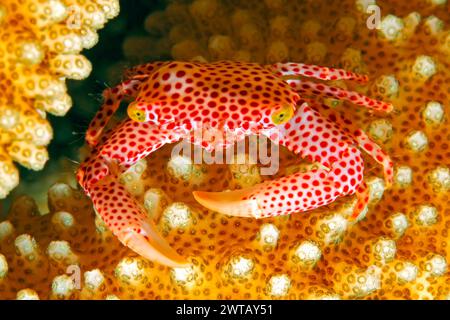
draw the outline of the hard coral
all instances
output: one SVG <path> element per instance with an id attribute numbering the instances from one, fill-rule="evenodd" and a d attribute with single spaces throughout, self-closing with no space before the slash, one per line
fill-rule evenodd
<path id="1" fill-rule="evenodd" d="M 120 178 L 127 188 L 145 207 L 150 218 L 157 222 L 160 230 L 174 248 L 192 263 L 188 268 L 167 268 L 141 258 L 119 243 L 95 214 L 90 202 L 81 192 L 63 184 L 54 185 L 48 193 L 50 213 L 41 217 L 34 201 L 25 195 L 14 202 L 7 220 L 0 224 L 0 251 L 3 255 L 0 285 L 0 295 L 5 298 L 82 299 L 126 298 L 131 299 L 185 299 L 194 298 L 217 299 L 256 299 L 271 298 L 294 299 L 343 299 L 370 298 L 416 299 L 445 298 L 449 295 L 446 242 L 446 225 L 450 223 L 448 209 L 443 204 L 404 206 L 402 201 L 394 200 L 406 191 L 398 186 L 392 195 L 383 194 L 382 180 L 375 177 L 368 180 L 371 190 L 371 205 L 364 220 L 354 224 L 347 220 L 352 204 L 350 199 L 310 213 L 262 220 L 231 218 L 204 209 L 193 200 L 191 191 L 197 189 L 232 189 L 261 181 L 259 168 L 253 164 L 217 165 L 194 165 L 189 158 L 171 155 L 172 146 L 166 146 L 153 156 L 139 162 Z M 308 164 L 301 163 L 286 150 L 281 151 L 282 174 L 298 170 L 309 170 Z"/>
<path id="2" fill-rule="evenodd" d="M 83 79 L 88 76 L 91 70 L 91 64 L 80 52 L 95 45 L 98 37 L 97 30 L 103 27 L 105 22 L 118 14 L 119 10 L 118 0 L 41 0 L 37 1 L 25 0 L 16 1 L 2 0 L 0 4 L 0 86 L 2 94 L 0 96 L 0 170 L 2 179 L 0 181 L 0 199 L 5 197 L 19 182 L 18 172 L 12 161 L 14 161 L 32 170 L 41 170 L 48 159 L 46 148 L 53 136 L 52 128 L 46 118 L 46 112 L 62 117 L 73 104 L 65 84 L 65 79 Z"/>
<path id="3" fill-rule="evenodd" d="M 162 51 L 169 47 L 175 58 L 212 60 L 216 58 L 245 59 L 262 62 L 280 60 L 306 61 L 368 73 L 373 80 L 369 86 L 358 89 L 395 104 L 396 110 L 390 117 L 380 118 L 353 106 L 325 99 L 320 112 L 352 119 L 353 126 L 364 128 L 394 159 L 396 167 L 394 188 L 386 190 L 377 165 L 366 160 L 371 202 L 364 219 L 354 224 L 347 220 L 353 201 L 348 199 L 311 212 L 261 220 L 230 218 L 203 209 L 190 197 L 193 190 L 222 190 L 248 186 L 263 180 L 256 165 L 193 165 L 190 159 L 171 155 L 171 146 L 167 146 L 137 164 L 120 178 L 128 190 L 141 202 L 172 246 L 192 262 L 191 267 L 170 269 L 142 259 L 120 245 L 94 214 L 91 203 L 79 192 L 65 185 L 56 185 L 49 192 L 50 215 L 39 216 L 34 203 L 29 197 L 17 199 L 6 221 L 0 224 L 0 296 L 7 298 L 59 298 L 234 299 L 450 299 L 450 277 L 447 266 L 450 256 L 448 248 L 450 213 L 448 193 L 450 177 L 448 164 L 444 161 L 450 157 L 448 116 L 449 94 L 445 85 L 450 82 L 449 47 L 450 32 L 441 25 L 450 22 L 445 1 L 403 1 L 390 4 L 386 1 L 378 1 L 383 16 L 378 29 L 368 30 L 366 6 L 376 1 L 244 1 L 197 0 L 193 1 L 171 1 L 166 10 L 150 15 L 145 24 Z M 309 168 L 282 149 L 280 175 Z"/>

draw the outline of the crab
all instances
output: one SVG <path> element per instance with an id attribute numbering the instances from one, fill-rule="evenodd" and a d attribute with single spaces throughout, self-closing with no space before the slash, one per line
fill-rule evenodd
<path id="1" fill-rule="evenodd" d="M 338 69 L 294 63 L 280 63 L 265 65 L 254 63 L 226 61 L 207 63 L 169 61 L 143 64 L 128 70 L 126 80 L 115 87 L 103 91 L 104 103 L 90 124 L 85 138 L 92 150 L 91 154 L 79 167 L 76 175 L 80 185 L 92 200 L 96 210 L 113 233 L 124 244 L 140 255 L 170 267 L 184 267 L 188 261 L 168 245 L 142 207 L 118 181 L 118 175 L 162 146 L 184 139 L 209 151 L 227 148 L 251 135 L 265 136 L 299 156 L 322 164 L 318 168 L 263 182 L 252 187 L 231 191 L 216 192 L 194 191 L 193 196 L 204 207 L 220 213 L 240 217 L 262 218 L 311 210 L 331 203 L 339 197 L 356 194 L 356 203 L 351 217 L 356 220 L 369 202 L 368 188 L 363 179 L 364 164 L 360 148 L 365 151 L 382 166 L 387 186 L 391 185 L 393 176 L 393 163 L 387 154 L 361 130 L 342 130 L 333 119 L 324 117 L 302 95 L 341 99 L 375 111 L 388 112 L 393 110 L 392 104 L 372 99 L 358 93 L 327 85 L 323 82 L 311 82 L 306 79 L 368 81 L 368 77 Z M 104 128 L 126 95 L 133 98 L 127 109 L 128 117 L 106 134 Z M 217 133 L 208 135 L 193 134 L 199 130 Z"/>

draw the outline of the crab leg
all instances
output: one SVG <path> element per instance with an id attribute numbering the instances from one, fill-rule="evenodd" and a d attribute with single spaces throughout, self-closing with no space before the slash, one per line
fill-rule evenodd
<path id="1" fill-rule="evenodd" d="M 180 267 L 186 265 L 186 261 L 168 245 L 164 239 L 158 234 L 156 225 L 149 219 L 145 211 L 117 180 L 114 171 L 123 171 L 137 161 L 145 157 L 167 143 L 178 141 L 182 136 L 172 131 L 162 129 L 148 123 L 141 123 L 128 120 L 123 122 L 104 144 L 97 148 L 96 156 L 84 162 L 80 168 L 77 175 L 78 180 L 92 200 L 97 211 L 112 232 L 124 244 L 143 257 L 154 260 L 171 267 Z"/>
<path id="2" fill-rule="evenodd" d="M 186 264 L 185 260 L 170 247 L 165 240 L 157 232 L 157 228 L 153 221 L 146 216 L 144 211 L 125 189 L 124 186 L 117 182 L 114 177 L 108 176 L 103 179 L 89 191 L 95 207 L 97 211 L 113 233 L 115 234 L 122 243 L 140 255 L 148 259 L 160 262 L 162 264 L 172 267 L 179 267 Z"/>
<path id="3" fill-rule="evenodd" d="M 155 71 L 160 67 L 169 62 L 159 61 L 157 62 L 152 62 L 139 65 L 136 66 L 125 70 L 125 76 L 127 79 L 132 78 L 136 76 L 147 75 L 147 76 L 154 72 Z"/>
<path id="4" fill-rule="evenodd" d="M 296 79 L 298 80 L 287 80 L 286 82 L 292 87 L 300 93 L 305 93 L 312 94 L 316 96 L 330 97 L 351 102 L 357 105 L 365 107 L 373 110 L 385 112 L 391 112 L 393 109 L 393 105 L 389 103 L 384 102 L 372 99 L 357 92 L 347 90 L 336 87 L 326 85 L 322 83 L 316 83 Z"/>
<path id="5" fill-rule="evenodd" d="M 364 209 L 365 209 L 369 202 L 369 190 L 367 185 L 363 180 L 356 190 L 356 192 L 357 200 L 352 214 L 350 217 L 351 220 L 357 219 Z"/>
<path id="6" fill-rule="evenodd" d="M 148 78 L 154 71 L 167 62 L 151 62 L 134 67 L 126 70 L 125 73 L 126 80 L 113 88 L 109 88 L 103 91 L 104 104 L 100 108 L 91 122 L 86 133 L 86 141 L 92 148 L 99 143 L 99 138 L 112 115 L 117 111 L 124 96 L 127 95 L 135 98 L 139 92 L 139 87 L 140 83 Z"/>
<path id="7" fill-rule="evenodd" d="M 298 63 L 278 63 L 271 66 L 273 68 L 274 68 L 279 76 L 302 76 L 315 78 L 323 80 L 354 80 L 365 83 L 369 80 L 368 76 L 358 74 L 341 69 L 338 69 Z"/>
<path id="8" fill-rule="evenodd" d="M 125 95 L 132 96 L 137 95 L 140 82 L 142 82 L 138 79 L 130 79 L 112 88 L 105 89 L 103 92 L 104 103 L 91 121 L 86 133 L 86 142 L 92 147 L 96 146 L 105 127 L 112 115 L 116 112 L 120 105 L 121 101 Z"/>
<path id="9" fill-rule="evenodd" d="M 279 143 L 300 156 L 321 163 L 326 169 L 316 169 L 306 173 L 300 173 L 263 183 L 250 188 L 226 192 L 194 192 L 195 199 L 205 207 L 218 212 L 235 216 L 260 218 L 310 210 L 332 203 L 337 197 L 357 193 L 358 203 L 355 207 L 352 216 L 357 217 L 362 211 L 368 199 L 366 190 L 362 184 L 364 164 L 360 153 L 350 138 L 332 122 L 324 118 L 304 102 L 290 121 L 283 126 L 279 135 Z"/>
<path id="10" fill-rule="evenodd" d="M 378 163 L 383 167 L 384 176 L 386 183 L 386 187 L 390 187 L 393 182 L 393 162 L 387 154 L 373 141 L 369 138 L 365 132 L 361 130 L 357 130 L 353 135 L 355 140 L 362 149 L 366 152 Z"/>

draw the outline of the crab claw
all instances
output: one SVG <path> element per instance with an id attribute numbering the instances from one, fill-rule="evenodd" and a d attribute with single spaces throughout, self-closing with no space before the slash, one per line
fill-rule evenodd
<path id="1" fill-rule="evenodd" d="M 194 191 L 193 194 L 194 198 L 203 206 L 213 211 L 226 215 L 241 217 L 262 218 L 262 211 L 256 198 L 248 198 L 257 190 L 253 187 L 239 190 L 220 192 L 214 192 Z"/>
<path id="2" fill-rule="evenodd" d="M 128 230 L 122 235 L 118 235 L 119 240 L 135 252 L 147 259 L 157 261 L 162 264 L 171 267 L 186 267 L 188 264 L 184 258 L 177 254 L 157 232 L 155 224 L 151 221 L 141 223 L 141 230 L 139 233 L 133 230 Z"/>
<path id="3" fill-rule="evenodd" d="M 200 204 L 209 209 L 224 214 L 239 217 L 263 218 L 273 216 L 289 214 L 294 212 L 307 211 L 332 202 L 342 193 L 341 188 L 335 185 L 334 181 L 327 176 L 327 171 L 322 169 L 316 169 L 306 173 L 299 173 L 262 183 L 249 188 L 232 191 L 220 192 L 204 192 L 198 191 L 194 192 L 194 197 Z"/>
<path id="4" fill-rule="evenodd" d="M 148 217 L 140 206 L 125 189 L 124 186 L 117 182 L 113 176 L 107 176 L 90 188 L 89 193 L 96 209 L 109 228 L 118 238 L 122 243 L 140 255 L 150 260 L 155 261 L 170 267 L 186 267 L 189 263 L 173 249 L 169 246 L 164 238 L 158 234 L 156 225 Z"/>

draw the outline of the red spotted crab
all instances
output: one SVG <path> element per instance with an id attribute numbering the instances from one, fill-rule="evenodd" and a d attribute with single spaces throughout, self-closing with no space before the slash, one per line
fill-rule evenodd
<path id="1" fill-rule="evenodd" d="M 250 135 L 263 135 L 301 157 L 320 163 L 322 167 L 306 172 L 297 173 L 240 190 L 219 192 L 194 191 L 194 198 L 205 207 L 224 214 L 242 217 L 262 218 L 311 210 L 331 203 L 341 196 L 356 194 L 357 201 L 352 216 L 358 217 L 368 202 L 368 188 L 363 179 L 364 164 L 359 147 L 382 165 L 387 186 L 392 182 L 393 162 L 362 130 L 351 132 L 341 130 L 333 120 L 324 117 L 302 98 L 302 94 L 346 100 L 363 107 L 382 112 L 391 112 L 393 105 L 371 99 L 358 93 L 320 83 L 310 82 L 305 79 L 369 81 L 367 77 L 343 70 L 295 63 L 279 63 L 271 65 L 226 61 L 211 63 L 169 62 L 148 63 L 128 70 L 128 80 L 104 92 L 104 103 L 92 121 L 86 135 L 87 142 L 92 148 L 91 154 L 81 165 L 77 173 L 79 183 L 92 200 L 97 211 L 120 241 L 142 256 L 171 267 L 186 266 L 186 260 L 171 248 L 157 232 L 154 222 L 149 220 L 145 211 L 117 180 L 118 175 L 162 146 L 184 139 L 209 151 L 227 148 Z M 134 99 L 128 106 L 128 118 L 124 120 L 106 136 L 101 134 L 107 122 L 117 109 L 124 95 Z M 193 133 L 197 130 L 202 130 L 205 126 L 220 134 L 209 140 Z M 227 137 L 220 140 L 217 136 Z"/>

